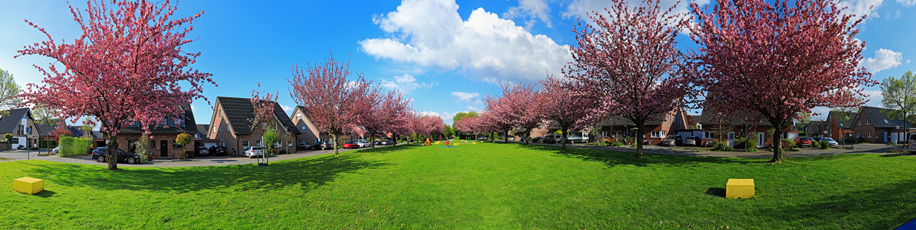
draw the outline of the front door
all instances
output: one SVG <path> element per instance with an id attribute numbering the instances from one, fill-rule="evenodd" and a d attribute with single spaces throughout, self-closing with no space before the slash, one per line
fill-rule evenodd
<path id="1" fill-rule="evenodd" d="M 728 132 L 727 135 L 728 146 L 732 146 L 732 148 L 735 144 L 735 133 L 733 132 Z"/>
<path id="2" fill-rule="evenodd" d="M 168 157 L 168 141 L 166 140 L 161 140 L 160 143 L 160 156 L 163 157 Z"/>
<path id="3" fill-rule="evenodd" d="M 765 137 L 765 133 L 761 132 L 758 132 L 757 135 L 758 136 L 757 145 L 758 148 L 762 148 L 764 147 Z"/>
<path id="4" fill-rule="evenodd" d="M 889 142 L 888 137 L 889 139 L 889 136 L 887 132 L 884 132 L 884 141 L 885 143 Z"/>

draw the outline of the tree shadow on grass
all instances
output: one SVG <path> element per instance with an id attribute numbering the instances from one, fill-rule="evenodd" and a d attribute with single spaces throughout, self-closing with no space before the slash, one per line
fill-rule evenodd
<path id="1" fill-rule="evenodd" d="M 561 149 L 560 147 L 539 145 L 523 145 L 520 147 L 534 150 L 545 151 L 567 157 L 585 160 L 603 162 L 609 166 L 625 165 L 646 166 L 653 164 L 657 164 L 671 166 L 677 166 L 694 165 L 700 163 L 738 163 L 742 164 L 761 163 L 769 163 L 765 161 L 752 161 L 733 158 L 695 156 L 674 155 L 660 154 L 644 153 L 644 158 L 635 157 L 635 153 L 629 152 L 622 152 L 607 150 L 602 150 L 579 148 L 573 148 Z"/>
<path id="2" fill-rule="evenodd" d="M 357 155 L 341 155 L 337 156 L 325 156 L 286 160 L 273 163 L 266 167 L 260 167 L 255 164 L 197 167 L 153 168 L 130 168 L 112 171 L 96 166 L 60 163 L 37 165 L 26 172 L 34 175 L 42 176 L 58 185 L 73 187 L 88 187 L 99 190 L 149 190 L 169 192 L 185 192 L 231 188 L 237 190 L 277 189 L 287 186 L 299 186 L 304 189 L 309 190 L 332 181 L 341 174 L 365 169 L 383 167 L 385 163 L 366 160 Z"/>
<path id="3" fill-rule="evenodd" d="M 402 145 L 383 147 L 378 147 L 374 149 L 369 148 L 360 150 L 360 153 L 379 154 L 384 154 L 401 151 L 407 150 L 419 147 L 420 146 L 412 145 L 408 145 L 404 144 L 406 145 Z"/>
<path id="4" fill-rule="evenodd" d="M 890 229 L 905 224 L 916 216 L 916 209 L 912 208 L 916 201 L 916 179 L 869 188 L 864 187 L 860 190 L 844 194 L 826 196 L 811 202 L 805 202 L 791 205 L 757 209 L 757 215 L 770 217 L 780 221 L 788 221 L 797 222 L 801 219 L 812 220 L 821 220 L 828 224 L 832 224 L 836 226 L 821 226 L 825 228 L 865 229 Z"/>

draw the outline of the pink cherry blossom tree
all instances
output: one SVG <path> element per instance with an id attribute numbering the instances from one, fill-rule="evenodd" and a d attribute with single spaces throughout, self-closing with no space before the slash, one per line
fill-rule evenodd
<path id="1" fill-rule="evenodd" d="M 375 148 L 374 141 L 375 137 L 387 133 L 396 133 L 395 129 L 405 121 L 399 116 L 410 108 L 408 106 L 408 101 L 404 99 L 402 94 L 396 90 L 392 90 L 383 95 L 379 90 L 377 95 L 373 97 L 370 93 L 370 98 L 375 101 L 369 109 L 368 114 L 361 119 L 360 123 L 366 128 L 369 133 L 371 138 L 372 148 Z"/>
<path id="2" fill-rule="evenodd" d="M 337 136 L 342 134 L 358 122 L 360 118 L 366 114 L 369 107 L 369 98 L 367 97 L 371 83 L 366 81 L 362 73 L 352 73 L 349 69 L 349 63 L 337 62 L 331 56 L 322 63 L 307 63 L 303 68 L 297 65 L 293 67 L 293 79 L 286 79 L 291 85 L 291 96 L 297 104 L 302 105 L 306 108 L 305 112 L 320 132 L 328 133 L 332 138 L 334 145 L 335 155 L 339 154 L 337 147 Z M 350 79 L 355 74 L 356 79 Z"/>
<path id="3" fill-rule="evenodd" d="M 570 86 L 571 82 L 550 76 L 545 80 L 541 81 L 543 88 L 541 89 L 543 114 L 550 121 L 543 124 L 544 126 L 555 125 L 559 126 L 562 132 L 562 148 L 565 149 L 569 132 L 582 128 L 592 120 L 588 119 L 594 110 L 593 106 L 600 104 L 595 97 L 580 95 L 569 89 L 574 87 Z"/>
<path id="4" fill-rule="evenodd" d="M 194 40 L 184 38 L 193 28 L 193 21 L 203 13 L 176 19 L 172 18 L 176 8 L 167 0 L 158 5 L 147 1 L 112 0 L 108 1 L 87 1 L 87 8 L 83 11 L 70 6 L 71 13 L 84 34 L 71 43 L 57 42 L 43 29 L 27 20 L 26 22 L 46 35 L 48 40 L 25 47 L 17 56 L 28 55 L 38 55 L 52 58 L 65 68 L 61 71 L 52 62 L 45 68 L 34 65 L 45 77 L 41 85 L 28 83 L 28 90 L 20 96 L 28 103 L 59 110 L 58 117 L 76 119 L 83 116 L 94 116 L 101 124 L 100 130 L 109 142 L 106 158 L 109 170 L 117 170 L 117 164 L 114 157 L 119 145 L 115 139 L 123 125 L 139 121 L 148 135 L 150 125 L 157 125 L 166 117 L 183 115 L 185 109 L 177 105 L 189 103 L 196 99 L 206 99 L 202 94 L 204 83 L 215 84 L 208 74 L 189 67 L 201 53 L 188 53 L 181 48 Z"/>
<path id="5" fill-rule="evenodd" d="M 572 85 L 574 94 L 593 96 L 599 99 L 598 109 L 610 116 L 618 116 L 630 119 L 636 124 L 638 130 L 637 141 L 637 157 L 643 157 L 642 150 L 644 124 L 651 117 L 671 111 L 683 99 L 689 95 L 690 89 L 681 76 L 674 74 L 679 61 L 675 38 L 687 19 L 684 14 L 671 14 L 674 5 L 664 11 L 659 5 L 659 0 L 644 0 L 644 6 L 629 7 L 625 0 L 612 0 L 613 4 L 605 16 L 595 12 L 590 17 L 596 26 L 579 23 L 575 30 L 578 46 L 571 47 L 574 62 L 562 70 L 567 77 L 575 81 Z"/>
<path id="6" fill-rule="evenodd" d="M 764 118 L 774 126 L 777 139 L 794 119 L 801 119 L 800 112 L 809 113 L 815 106 L 846 107 L 860 106 L 863 102 L 856 100 L 856 96 L 864 96 L 861 87 L 877 85 L 866 70 L 858 67 L 865 44 L 854 38 L 858 31 L 856 27 L 865 17 L 858 18 L 842 14 L 843 7 L 839 7 L 835 1 L 825 0 L 772 1 L 756 0 L 718 1 L 712 10 L 691 3 L 691 11 L 699 20 L 699 24 L 690 27 L 691 38 L 702 47 L 689 54 L 689 60 L 682 69 L 698 85 L 707 92 L 703 108 L 734 115 L 751 114 L 757 119 Z M 775 144 L 772 162 L 784 162 L 787 155 L 777 140 Z"/>
<path id="7" fill-rule="evenodd" d="M 510 123 L 512 127 L 516 127 L 526 130 L 529 136 L 532 129 L 539 127 L 544 120 L 544 106 L 540 105 L 543 103 L 535 84 L 504 84 L 502 87 L 502 94 L 499 98 L 500 103 L 506 103 L 502 110 L 499 114 L 504 121 Z M 528 138 L 525 138 L 525 144 L 528 144 Z"/>

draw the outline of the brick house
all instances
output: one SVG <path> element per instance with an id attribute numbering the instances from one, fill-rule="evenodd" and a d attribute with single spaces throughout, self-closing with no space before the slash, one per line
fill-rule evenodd
<path id="1" fill-rule="evenodd" d="M 168 117 L 163 119 L 161 123 L 149 128 L 150 132 L 148 142 L 150 146 L 148 150 L 151 155 L 155 157 L 177 157 L 179 153 L 191 152 L 195 152 L 197 146 L 201 146 L 199 140 L 195 140 L 192 144 L 182 146 L 175 143 L 179 134 L 186 133 L 194 136 L 198 132 L 193 113 L 190 104 L 186 103 L 179 107 L 186 112 L 173 117 Z M 129 153 L 135 153 L 137 145 L 140 141 L 144 132 L 139 122 L 135 122 L 122 127 L 117 136 L 118 148 Z M 104 146 L 104 142 L 95 144 L 98 146 Z"/>
<path id="2" fill-rule="evenodd" d="M 0 135 L 7 133 L 13 134 L 12 140 L 1 140 L 8 145 L 4 147 L 15 149 L 22 147 L 37 147 L 40 134 L 40 130 L 35 122 L 30 109 L 26 107 L 27 108 L 19 108 L 11 109 L 0 118 Z M 4 139 L 1 136 L 0 139 Z"/>
<path id="3" fill-rule="evenodd" d="M 676 108 L 669 112 L 652 117 L 647 120 L 644 125 L 644 141 L 651 145 L 655 145 L 660 144 L 663 139 L 669 135 L 675 135 L 677 131 L 687 129 L 689 124 L 688 119 L 689 116 L 683 108 Z M 603 140 L 617 139 L 617 141 L 622 141 L 624 137 L 632 137 L 635 142 L 635 135 L 638 135 L 635 122 L 622 117 L 612 117 L 607 120 L 602 121 L 601 136 Z"/>
<path id="4" fill-rule="evenodd" d="M 825 130 L 826 122 L 827 121 L 811 121 L 805 126 L 803 130 L 807 133 L 808 137 L 824 137 L 826 129 Z"/>
<path id="5" fill-rule="evenodd" d="M 761 119 L 757 121 L 746 122 L 741 116 L 733 116 L 729 118 L 718 119 L 714 118 L 714 111 L 708 109 L 703 111 L 701 115 L 693 118 L 696 123 L 698 130 L 693 132 L 701 137 L 702 144 L 704 145 L 712 141 L 728 141 L 729 145 L 733 147 L 735 139 L 749 136 L 753 138 L 756 137 L 758 148 L 767 147 L 772 146 L 774 138 L 768 134 L 769 130 L 775 127 L 765 119 Z M 800 131 L 793 125 L 789 125 L 783 129 L 783 135 L 781 139 L 787 139 L 797 140 Z"/>
<path id="6" fill-rule="evenodd" d="M 853 138 L 858 141 L 863 141 L 871 143 L 882 143 L 893 142 L 899 140 L 905 140 L 904 126 L 912 133 L 915 129 L 911 123 L 904 120 L 902 116 L 892 118 L 884 114 L 889 110 L 881 108 L 864 106 L 853 116 L 852 123 L 852 132 Z"/>
<path id="7" fill-rule="evenodd" d="M 297 106 L 290 115 L 290 119 L 295 126 L 301 133 L 296 139 L 295 143 L 300 143 L 313 144 L 317 143 L 319 137 L 321 140 L 330 141 L 330 136 L 324 133 L 319 132 L 317 128 L 305 112 L 305 106 Z"/>
<path id="8" fill-rule="evenodd" d="M 844 138 L 849 138 L 853 137 L 852 128 L 854 123 L 854 119 L 855 113 L 843 113 L 835 111 L 830 111 L 825 121 L 826 122 L 825 127 L 826 133 L 825 137 L 829 137 L 834 139 L 841 142 Z M 842 120 L 844 122 L 839 122 Z"/>
<path id="9" fill-rule="evenodd" d="M 267 146 L 260 142 L 264 132 L 263 127 L 257 127 L 257 125 L 252 125 L 251 120 L 255 117 L 254 112 L 254 108 L 249 98 L 221 97 L 217 97 L 211 121 L 209 125 L 210 129 L 206 132 L 206 136 L 210 139 L 215 140 L 219 140 L 219 145 L 225 147 L 229 154 L 237 156 L 243 154 L 244 149 L 253 146 Z M 291 120 L 278 103 L 274 103 L 274 115 L 272 120 L 274 127 L 277 127 L 278 135 L 280 140 L 274 144 L 278 151 L 288 149 L 289 152 L 297 152 L 294 144 L 301 132 Z"/>

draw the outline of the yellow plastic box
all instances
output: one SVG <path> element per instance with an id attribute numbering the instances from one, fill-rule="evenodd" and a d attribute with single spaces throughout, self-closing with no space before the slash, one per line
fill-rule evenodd
<path id="1" fill-rule="evenodd" d="M 727 183 L 726 192 L 726 198 L 751 198 L 755 196 L 754 182 L 753 179 L 729 179 Z"/>
<path id="2" fill-rule="evenodd" d="M 29 177 L 19 178 L 14 180 L 13 185 L 14 190 L 20 192 L 30 194 L 30 195 L 38 193 L 42 191 L 44 187 L 42 179 L 38 179 Z"/>

